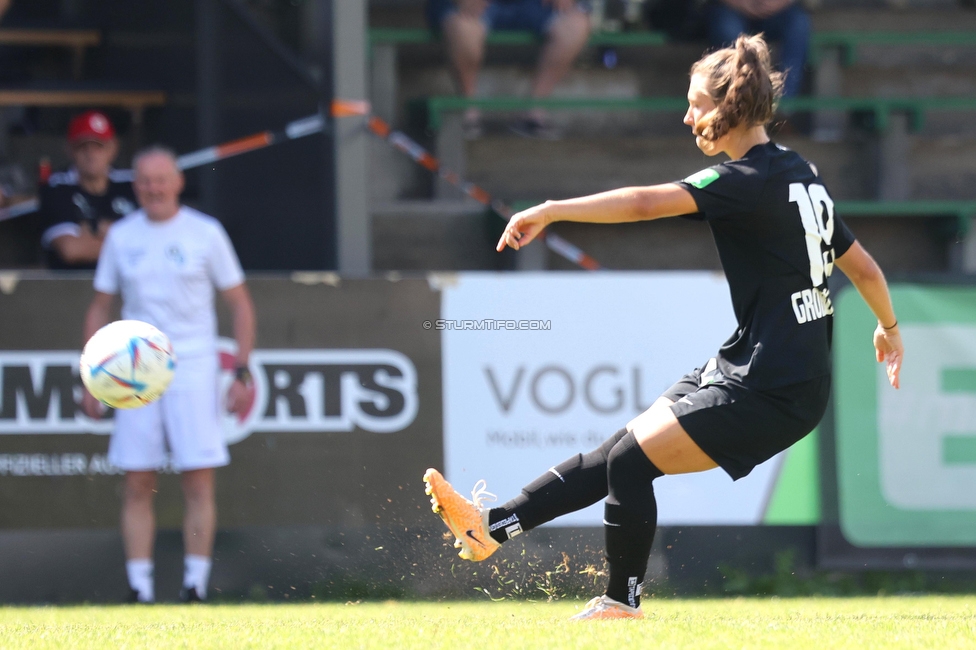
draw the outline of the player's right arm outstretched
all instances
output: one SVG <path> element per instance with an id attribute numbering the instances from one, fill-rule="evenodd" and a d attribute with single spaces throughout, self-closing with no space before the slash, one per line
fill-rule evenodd
<path id="1" fill-rule="evenodd" d="M 594 223 L 617 223 L 641 221 L 697 213 L 698 209 L 694 199 L 688 191 L 673 182 L 649 187 L 628 187 L 578 198 L 556 201 L 549 201 L 513 215 L 496 246 L 496 250 L 500 252 L 507 246 L 517 250 L 529 243 L 549 224 L 556 221 L 570 221 Z"/>
<path id="2" fill-rule="evenodd" d="M 880 268 L 875 261 L 856 240 L 847 251 L 836 260 L 836 264 L 852 282 L 878 320 L 878 325 L 874 334 L 874 343 L 877 361 L 885 363 L 887 376 L 890 383 L 896 390 L 900 385 L 900 373 L 904 349 L 886 281 Z"/>

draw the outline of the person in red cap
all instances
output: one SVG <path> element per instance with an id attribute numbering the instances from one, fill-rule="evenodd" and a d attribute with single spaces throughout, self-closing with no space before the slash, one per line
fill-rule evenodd
<path id="1" fill-rule="evenodd" d="M 112 164 L 118 153 L 118 144 L 114 127 L 106 115 L 98 111 L 89 111 L 73 118 L 69 125 L 67 148 L 73 164 L 69 170 L 53 174 L 40 191 L 41 244 L 47 253 L 48 267 L 54 269 L 94 269 L 109 225 L 137 208 L 131 182 L 132 172 L 113 169 Z"/>

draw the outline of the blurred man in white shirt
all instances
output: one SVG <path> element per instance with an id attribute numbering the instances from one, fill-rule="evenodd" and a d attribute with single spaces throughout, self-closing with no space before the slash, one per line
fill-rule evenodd
<path id="1" fill-rule="evenodd" d="M 230 307 L 238 350 L 236 378 L 226 398 L 226 409 L 236 414 L 247 407 L 251 380 L 247 362 L 255 340 L 255 314 L 241 267 L 225 230 L 216 219 L 179 204 L 184 181 L 173 152 L 153 146 L 134 157 L 134 191 L 141 208 L 111 226 L 102 248 L 94 280 L 96 293 L 85 318 L 85 341 L 109 320 L 116 294 L 122 297 L 122 318 L 148 321 L 170 337 L 177 357 L 177 370 L 169 389 L 158 401 L 136 410 L 117 411 L 108 460 L 126 472 L 121 522 L 132 601 L 154 602 L 153 549 L 155 534 L 154 496 L 158 471 L 169 463 L 180 473 L 185 502 L 184 528 L 185 570 L 181 599 L 185 601 L 205 600 L 216 526 L 214 487 L 215 469 L 230 462 L 220 423 L 216 318 L 214 300 L 215 288 Z M 90 418 L 99 416 L 102 406 L 86 391 L 83 406 Z"/>

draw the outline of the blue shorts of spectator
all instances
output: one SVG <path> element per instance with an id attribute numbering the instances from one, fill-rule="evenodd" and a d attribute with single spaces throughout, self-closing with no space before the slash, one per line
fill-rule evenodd
<path id="1" fill-rule="evenodd" d="M 707 9 L 709 40 L 714 47 L 724 47 L 731 46 L 739 35 L 744 33 L 753 34 L 764 31 L 767 41 L 778 42 L 780 55 L 780 69 L 787 72 L 784 93 L 785 97 L 795 97 L 801 91 L 811 29 L 809 17 L 804 9 L 797 3 L 792 4 L 776 14 L 764 19 L 752 19 L 741 14 L 719 1 L 713 1 Z"/>
<path id="2" fill-rule="evenodd" d="M 543 4 L 542 0 L 492 0 L 483 14 L 482 19 L 488 31 L 532 31 L 541 37 L 547 34 L 557 13 L 550 4 Z M 457 7 L 452 0 L 428 0 L 426 11 L 429 26 L 439 32 L 446 17 L 457 11 Z M 589 2 L 577 2 L 577 7 L 586 12 L 590 11 Z"/>

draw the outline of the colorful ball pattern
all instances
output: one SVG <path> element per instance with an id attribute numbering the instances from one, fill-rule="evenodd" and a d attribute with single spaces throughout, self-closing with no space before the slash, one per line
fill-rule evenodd
<path id="1" fill-rule="evenodd" d="M 97 331 L 86 344 L 81 356 L 80 367 L 82 381 L 92 395 L 107 406 L 118 409 L 138 408 L 156 400 L 165 392 L 173 377 L 176 364 L 176 358 L 169 337 L 152 325 L 138 320 L 121 320 L 110 323 Z"/>

